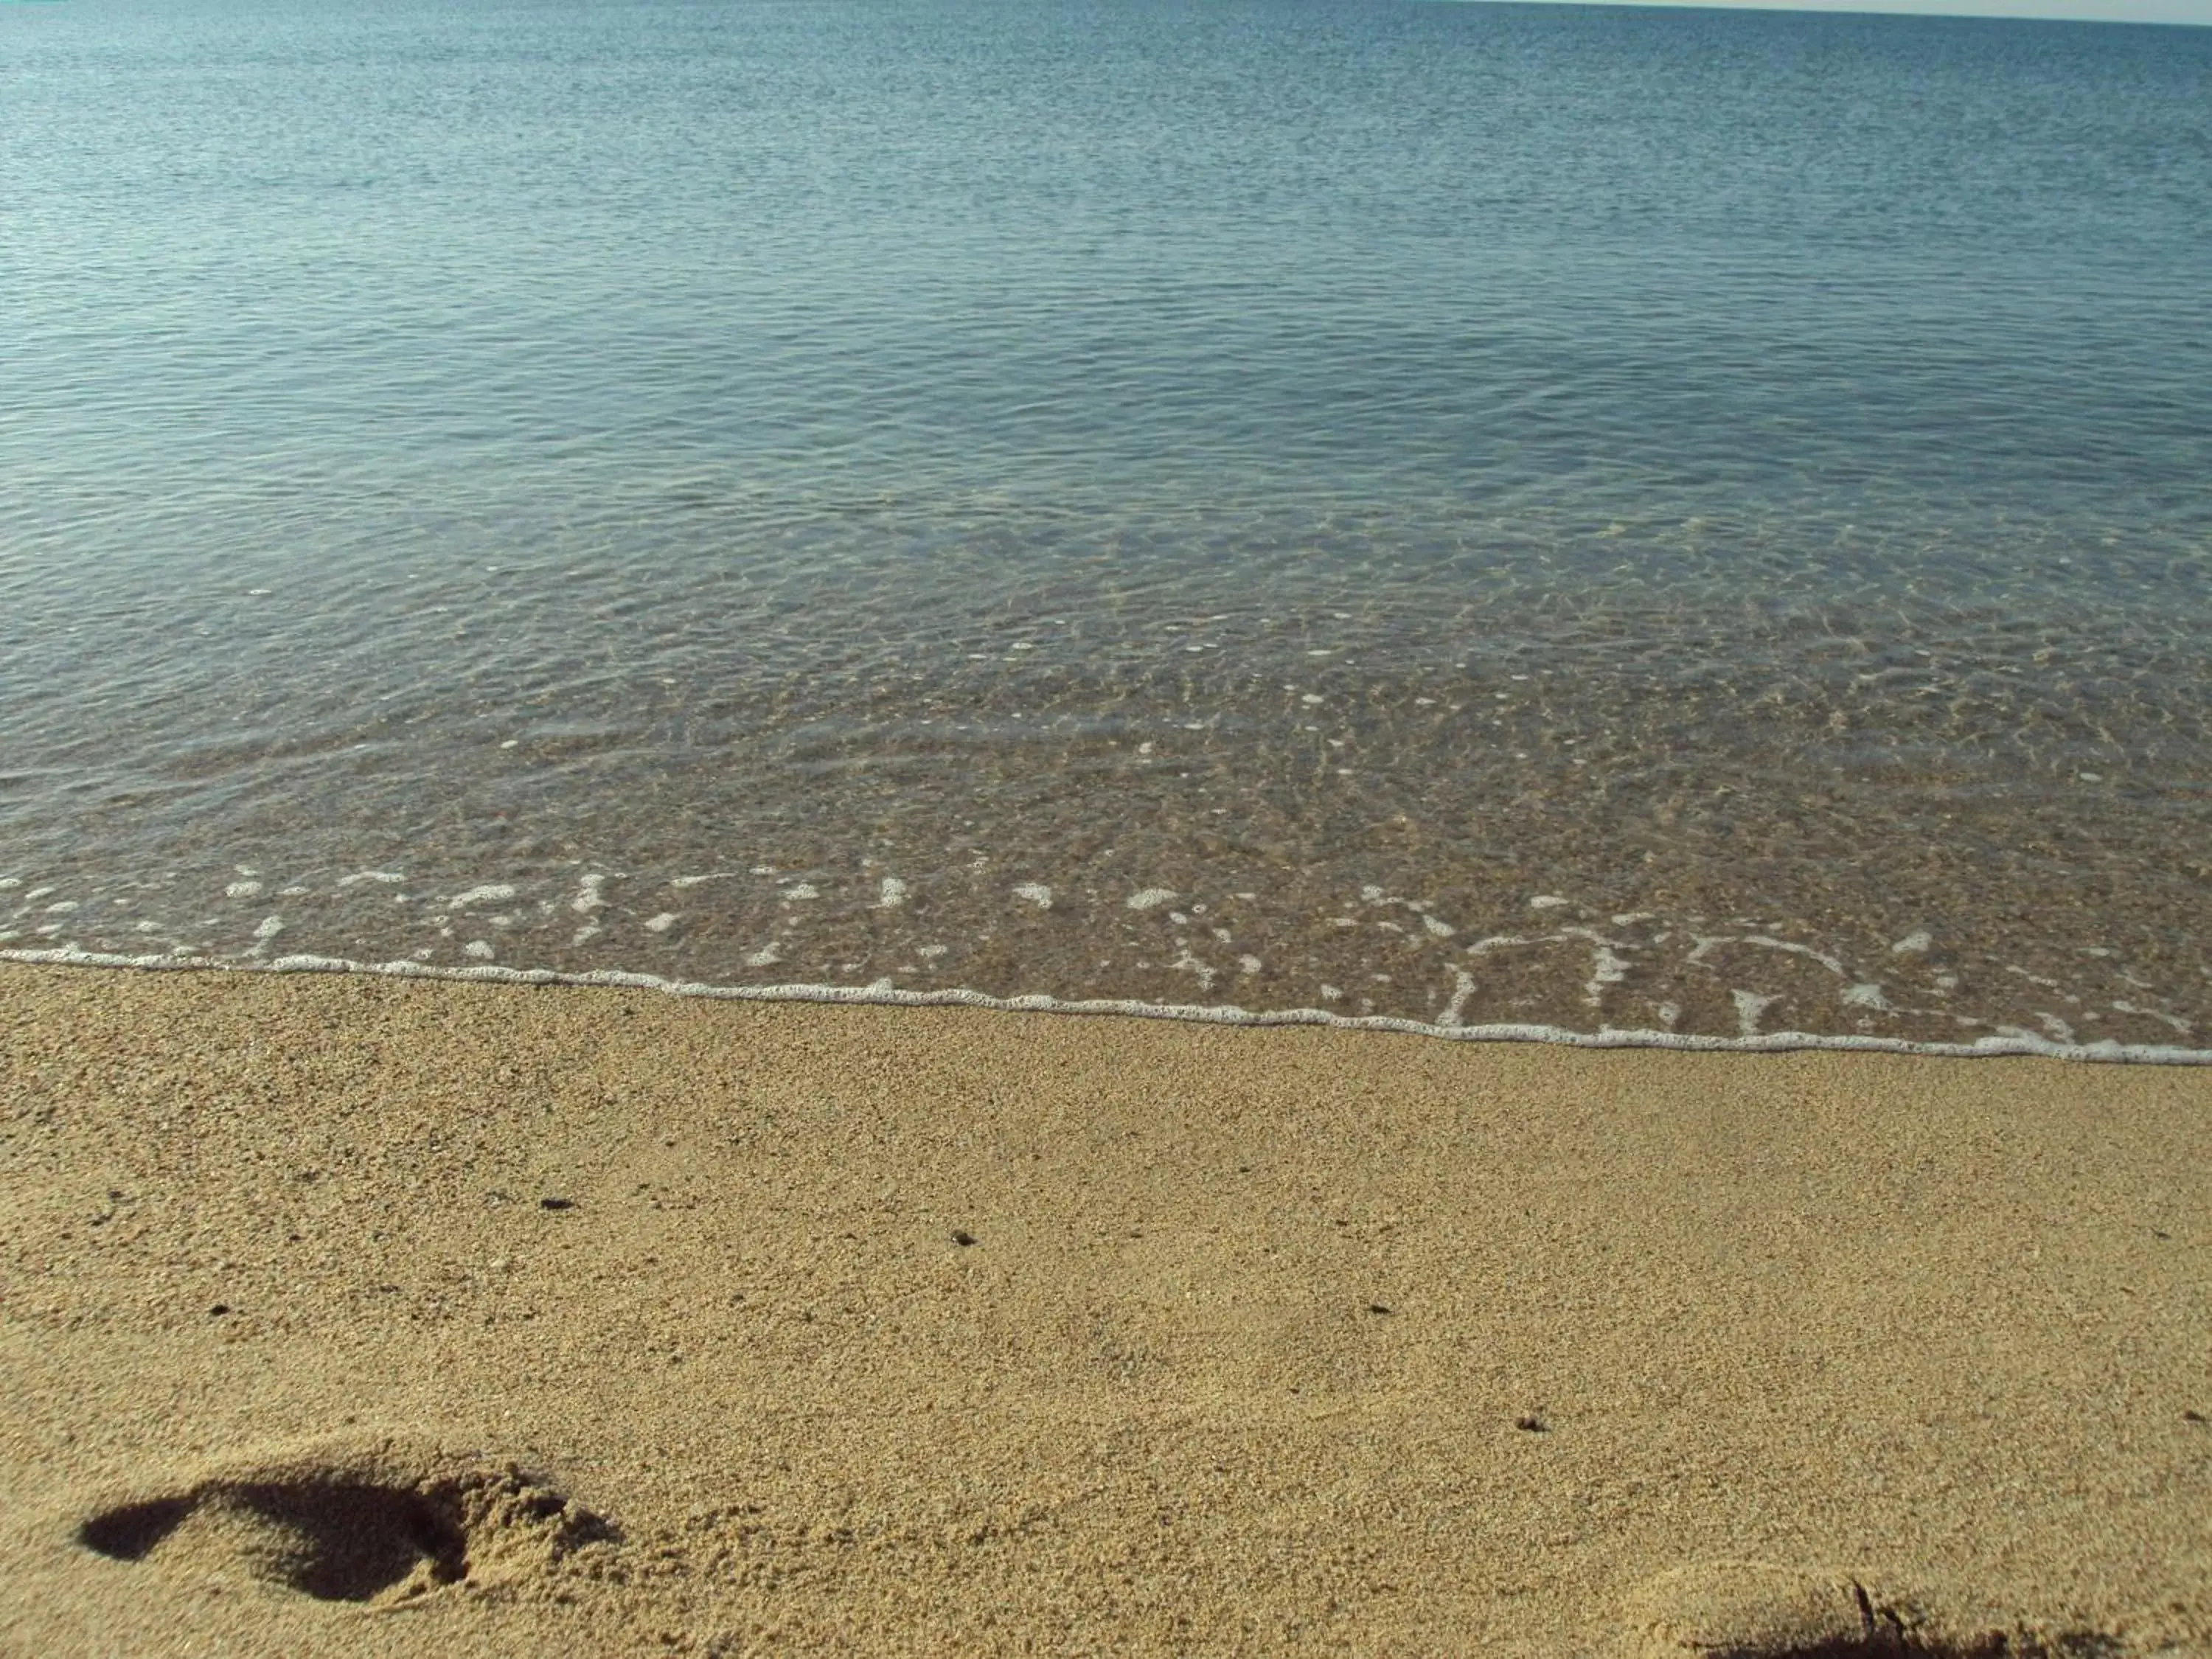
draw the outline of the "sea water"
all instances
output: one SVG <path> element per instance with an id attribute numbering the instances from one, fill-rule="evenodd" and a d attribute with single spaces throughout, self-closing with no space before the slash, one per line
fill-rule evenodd
<path id="1" fill-rule="evenodd" d="M 2212 1050 L 2212 29 L 1328 0 L 1042 5 L 963 0 L 67 0 L 0 8 L 0 950 L 188 963 L 362 962 L 920 996 L 951 993 L 1584 1033 Z"/>

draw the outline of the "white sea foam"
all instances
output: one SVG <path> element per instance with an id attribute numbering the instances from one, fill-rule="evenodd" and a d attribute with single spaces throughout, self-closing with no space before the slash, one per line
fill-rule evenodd
<path id="1" fill-rule="evenodd" d="M 244 963 L 180 953 L 127 956 L 63 947 L 0 950 L 0 960 L 72 966 L 226 972 L 337 972 L 526 985 L 566 984 L 649 989 L 682 996 L 739 1000 L 958 1006 L 1079 1015 L 1120 1015 L 1263 1027 L 1307 1024 L 1480 1042 L 1531 1042 L 1589 1048 L 1659 1048 L 1696 1052 L 1777 1052 L 1802 1049 L 1919 1054 L 1960 1057 L 2034 1055 L 2086 1061 L 2212 1066 L 2212 1049 L 2122 1043 L 2111 1039 L 2067 1044 L 2012 1028 L 1969 1042 L 1947 1043 L 1863 1035 L 1848 1036 L 1783 1031 L 1735 1037 L 1612 1028 L 1588 1033 L 1536 1023 L 1449 1027 L 1390 1016 L 1350 1016 L 1316 1008 L 1250 1010 L 1235 1006 L 1153 1004 L 1127 1000 L 1062 1000 L 1039 994 L 1002 999 L 965 989 L 911 990 L 831 985 L 716 986 L 614 969 L 574 974 L 495 965 L 445 968 L 407 959 L 374 963 L 307 954 Z"/>
<path id="2" fill-rule="evenodd" d="M 263 884 L 257 880 L 237 880 L 228 884 L 224 890 L 226 896 L 235 898 L 252 897 L 258 895 L 263 890 Z"/>
<path id="3" fill-rule="evenodd" d="M 453 910 L 462 909 L 474 903 L 488 902 L 503 902 L 515 896 L 517 890 L 509 884 L 487 884 L 472 888 L 454 896 L 447 902 L 447 908 Z"/>
<path id="4" fill-rule="evenodd" d="M 1218 973 L 1215 969 L 1195 957 L 1182 941 L 1177 941 L 1180 947 L 1178 957 L 1170 964 L 1172 970 L 1191 974 L 1197 978 L 1201 991 L 1210 991 Z"/>
<path id="5" fill-rule="evenodd" d="M 464 946 L 465 954 L 472 958 L 485 961 L 490 961 L 495 954 L 493 945 L 488 941 L 480 939 L 469 941 Z"/>
<path id="6" fill-rule="evenodd" d="M 1796 955 L 1815 962 L 1839 978 L 1844 976 L 1844 969 L 1839 959 L 1801 944 L 1759 934 L 1742 935 L 1696 936 L 1695 948 L 1683 959 L 1690 963 L 1703 963 L 1710 950 L 1718 945 L 1743 945 Z"/>
<path id="7" fill-rule="evenodd" d="M 678 913 L 662 912 L 646 921 L 642 925 L 647 930 L 659 933 L 666 933 L 678 920 Z"/>
<path id="8" fill-rule="evenodd" d="M 909 890 L 907 883 L 896 878 L 886 877 L 880 881 L 878 908 L 888 909 L 902 907 L 908 897 Z"/>
<path id="9" fill-rule="evenodd" d="M 2109 1005 L 2114 1012 L 2155 1019 L 2167 1025 L 2179 1035 L 2186 1036 L 2193 1034 L 2193 1027 L 2189 1021 L 2164 1012 L 2142 1006 L 2130 1001 L 2117 1000 Z"/>
<path id="10" fill-rule="evenodd" d="M 1759 1022 L 1765 1009 L 1779 1000 L 1779 996 L 1762 994 L 1742 989 L 1735 989 L 1731 993 L 1742 1037 L 1753 1040 L 1759 1036 Z"/>
<path id="11" fill-rule="evenodd" d="M 347 875 L 339 878 L 337 884 L 340 889 L 349 888 L 363 883 L 397 884 L 404 880 L 402 872 L 378 871 L 363 871 Z"/>
<path id="12" fill-rule="evenodd" d="M 1054 900 L 1054 891 L 1049 886 L 1036 883 L 1023 883 L 1012 889 L 1015 896 L 1042 908 L 1051 908 Z"/>
<path id="13" fill-rule="evenodd" d="M 1629 963 L 1607 945 L 1600 944 L 1595 951 L 1591 977 L 1583 987 L 1583 1000 L 1587 1006 L 1595 1008 L 1601 1005 L 1605 990 L 1626 980 Z"/>
<path id="14" fill-rule="evenodd" d="M 1455 989 L 1444 1009 L 1438 1015 L 1436 1024 L 1443 1029 L 1458 1029 L 1461 1025 L 1461 1015 L 1477 986 L 1474 976 L 1461 969 L 1454 968 Z"/>
<path id="15" fill-rule="evenodd" d="M 1160 888 L 1146 888 L 1132 894 L 1124 901 L 1127 908 L 1140 911 L 1147 910 L 1174 901 L 1178 896 L 1175 890 Z"/>

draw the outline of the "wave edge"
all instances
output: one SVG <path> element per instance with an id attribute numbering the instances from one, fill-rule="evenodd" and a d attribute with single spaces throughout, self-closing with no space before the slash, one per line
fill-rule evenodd
<path id="1" fill-rule="evenodd" d="M 720 986 L 617 969 L 572 973 L 488 964 L 449 968 L 404 960 L 377 963 L 313 955 L 286 956 L 257 963 L 165 955 L 127 956 L 62 948 L 0 950 L 0 961 L 73 967 L 226 973 L 327 973 L 454 981 L 644 989 L 677 996 L 712 1000 L 900 1006 L 961 1006 L 1003 1012 L 1129 1017 L 1248 1027 L 1305 1025 L 1389 1032 L 1455 1042 L 1524 1042 L 1588 1048 L 1654 1048 L 1692 1052 L 1760 1053 L 1825 1050 L 1907 1054 L 1952 1058 L 2041 1057 L 2083 1062 L 2212 1066 L 2212 1050 L 2106 1042 L 2068 1045 L 2024 1032 L 1986 1036 L 1968 1043 L 1918 1042 L 1902 1038 L 1786 1031 L 1735 1037 L 1610 1027 L 1588 1033 L 1546 1024 L 1448 1025 L 1380 1015 L 1353 1016 L 1321 1009 L 1249 1010 L 1231 1005 L 1174 1005 L 1115 999 L 1070 1000 L 1039 994 L 1000 998 L 962 988 L 917 992 L 879 983 L 860 987 L 828 985 Z"/>

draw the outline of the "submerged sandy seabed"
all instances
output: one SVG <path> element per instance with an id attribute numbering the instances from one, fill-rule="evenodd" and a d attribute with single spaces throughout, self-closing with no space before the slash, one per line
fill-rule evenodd
<path id="1" fill-rule="evenodd" d="M 1529 1654 L 2212 1653 L 2212 1071 L 2021 1059 L 1628 1052 L 986 1011 L 689 1000 L 637 989 L 442 983 L 364 976 L 138 973 L 0 965 L 0 1646 L 25 1655 L 1286 1650 Z"/>

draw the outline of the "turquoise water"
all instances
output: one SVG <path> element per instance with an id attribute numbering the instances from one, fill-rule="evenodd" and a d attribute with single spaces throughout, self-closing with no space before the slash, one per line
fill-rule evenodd
<path id="1" fill-rule="evenodd" d="M 2203 1048 L 2212 1022 L 2212 30 L 1488 5 L 169 4 L 70 3 L 0 13 L 0 947 L 258 963 L 289 956 L 648 974 L 718 985 L 826 984 L 1735 1036 L 1784 1030 L 1953 1042 L 2000 1033 Z"/>

